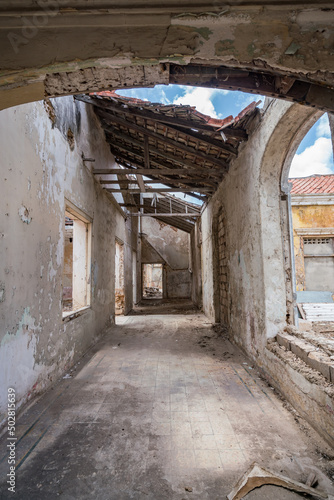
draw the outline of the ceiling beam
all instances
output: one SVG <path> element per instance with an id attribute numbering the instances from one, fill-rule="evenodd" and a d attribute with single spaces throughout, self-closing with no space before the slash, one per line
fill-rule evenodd
<path id="1" fill-rule="evenodd" d="M 142 179 L 143 183 L 152 184 L 164 184 L 168 182 L 170 184 L 178 184 L 201 183 L 207 183 L 217 188 L 217 184 L 213 181 L 207 179 L 197 178 L 190 178 L 188 179 L 169 179 L 165 181 L 161 179 Z M 109 184 L 117 184 L 122 183 L 133 184 L 137 182 L 136 178 L 132 180 L 130 179 L 120 181 L 118 180 L 114 180 L 100 179 L 99 182 L 104 185 Z M 140 186 L 139 182 L 138 183 Z"/>
<path id="2" fill-rule="evenodd" d="M 110 126 L 110 121 L 117 124 L 125 127 L 129 130 L 133 130 L 170 146 L 193 156 L 214 164 L 221 168 L 224 164 L 221 160 L 207 154 L 198 150 L 196 150 L 179 142 L 152 131 L 147 130 L 146 128 L 133 123 L 115 116 L 104 111 L 97 111 L 98 116 L 103 119 L 102 126 L 104 128 L 103 122 Z M 197 140 L 200 142 L 200 139 Z"/>
<path id="3" fill-rule="evenodd" d="M 145 191 L 148 193 L 160 193 L 179 192 L 183 193 L 184 192 L 211 192 L 213 191 L 213 189 L 208 187 L 202 187 L 198 188 L 196 187 L 192 187 L 190 188 L 149 188 Z M 121 188 L 117 189 L 106 189 L 107 191 L 112 192 L 118 192 L 122 193 L 122 192 L 126 193 L 139 194 L 141 193 L 140 189 L 124 189 Z"/>
<path id="4" fill-rule="evenodd" d="M 194 172 L 189 172 L 189 170 L 183 169 L 149 168 L 151 169 L 139 168 L 127 168 L 125 169 L 94 169 L 93 172 L 94 175 L 114 175 L 123 174 L 130 175 L 139 174 L 147 176 L 166 175 L 187 175 L 197 173 L 196 169 L 194 169 Z M 206 172 L 208 175 L 212 174 L 217 176 L 217 170 L 211 169 L 207 169 Z M 204 181 L 205 179 L 199 179 Z M 125 161 L 129 161 L 128 159 Z M 202 173 L 202 169 L 200 172 Z"/>

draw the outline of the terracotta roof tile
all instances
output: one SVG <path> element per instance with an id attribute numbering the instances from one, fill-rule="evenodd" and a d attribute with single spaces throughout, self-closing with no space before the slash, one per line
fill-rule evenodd
<path id="1" fill-rule="evenodd" d="M 329 175 L 315 175 L 307 177 L 301 178 L 294 178 L 288 179 L 292 186 L 291 194 L 329 194 L 334 193 L 334 174 Z"/>

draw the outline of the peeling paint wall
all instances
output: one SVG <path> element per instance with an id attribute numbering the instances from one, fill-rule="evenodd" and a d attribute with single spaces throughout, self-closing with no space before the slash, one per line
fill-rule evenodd
<path id="1" fill-rule="evenodd" d="M 187 233 L 150 217 L 142 217 L 142 224 L 143 243 L 142 256 L 142 263 L 163 263 L 165 270 L 165 281 L 164 298 L 191 298 L 191 276 L 189 270 L 189 237 Z"/>
<path id="2" fill-rule="evenodd" d="M 92 111 L 70 97 L 53 100 L 45 107 L 43 101 L 10 109 L 0 112 L 1 185 L 0 190 L 2 205 L 0 224 L 1 241 L 0 296 L 0 364 L 1 368 L 0 423 L 4 418 L 7 386 L 15 387 L 19 406 L 34 394 L 43 390 L 73 364 L 92 343 L 106 325 L 112 324 L 114 312 L 114 259 L 116 231 L 125 233 L 125 221 L 107 193 L 103 191 L 91 173 L 92 164 L 82 160 L 81 154 L 95 159 L 94 167 L 105 168 L 113 166 L 114 160 L 104 139 L 104 135 Z M 92 219 L 92 248 L 91 267 L 88 271 L 91 287 L 91 307 L 78 317 L 67 321 L 62 321 L 62 283 L 65 229 L 64 224 L 65 207 L 67 200 Z M 67 132 L 71 129 L 73 136 Z"/>
<path id="3" fill-rule="evenodd" d="M 303 237 L 297 234 L 296 231 L 301 228 L 332 228 L 334 224 L 334 205 L 305 205 L 301 206 L 291 206 L 293 225 L 293 237 L 295 260 L 296 282 L 296 287 L 297 291 L 302 291 L 306 290 L 305 269 L 304 248 Z M 332 289 L 334 286 L 332 283 Z"/>

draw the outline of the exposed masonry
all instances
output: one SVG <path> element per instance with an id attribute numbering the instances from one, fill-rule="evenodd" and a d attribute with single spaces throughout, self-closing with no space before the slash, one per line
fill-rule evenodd
<path id="1" fill-rule="evenodd" d="M 301 339 L 299 339 L 289 334 L 279 333 L 276 338 L 279 345 L 284 346 L 288 350 L 292 352 L 306 363 L 310 367 L 318 371 L 330 382 L 334 383 L 334 361 L 326 353 L 316 350 L 315 346 Z"/>
<path id="2" fill-rule="evenodd" d="M 226 238 L 226 231 L 225 229 L 226 225 L 225 218 L 224 209 L 222 208 L 218 216 L 218 247 L 219 269 L 219 291 L 220 301 L 219 305 L 220 309 L 220 322 L 227 324 L 228 322 L 228 276 Z"/>

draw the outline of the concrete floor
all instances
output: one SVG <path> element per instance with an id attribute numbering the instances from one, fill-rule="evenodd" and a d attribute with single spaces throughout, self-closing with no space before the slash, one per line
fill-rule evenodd
<path id="1" fill-rule="evenodd" d="M 215 331 L 210 323 L 189 304 L 182 304 L 184 314 L 180 314 L 179 306 L 145 302 L 144 306 L 136 309 L 135 315 L 117 318 L 118 324 L 81 360 L 69 379 L 65 378 L 20 416 L 17 428 L 17 494 L 8 493 L 5 481 L 8 470 L 5 435 L 0 442 L 0 499 L 108 499 L 117 500 L 140 499 L 156 500 L 165 499 L 224 499 L 239 478 L 254 460 L 265 466 L 299 481 L 305 481 L 309 471 L 316 471 L 320 487 L 333 494 L 331 482 L 326 475 L 330 470 L 330 464 L 318 450 L 323 446 L 320 438 L 308 429 L 302 429 L 286 406 L 261 379 L 252 365 L 230 342 Z M 249 494 L 246 499 L 289 500 L 301 498 L 297 494 L 280 488 L 265 486 Z"/>

